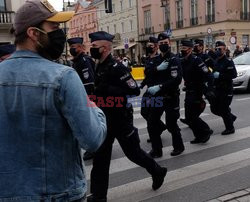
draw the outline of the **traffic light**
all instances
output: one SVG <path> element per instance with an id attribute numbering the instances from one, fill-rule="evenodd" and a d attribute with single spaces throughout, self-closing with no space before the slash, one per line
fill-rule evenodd
<path id="1" fill-rule="evenodd" d="M 108 13 L 112 13 L 112 0 L 105 0 L 105 12 Z"/>

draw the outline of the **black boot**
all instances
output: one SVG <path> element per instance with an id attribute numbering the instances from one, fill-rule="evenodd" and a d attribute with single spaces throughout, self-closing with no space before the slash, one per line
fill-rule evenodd
<path id="1" fill-rule="evenodd" d="M 236 133 L 235 132 L 235 128 L 231 128 L 233 129 L 227 129 L 222 132 L 221 135 L 228 135 Z"/>
<path id="2" fill-rule="evenodd" d="M 152 158 L 158 158 L 162 157 L 162 150 L 156 150 L 158 151 L 152 150 L 148 153 Z"/>
<path id="3" fill-rule="evenodd" d="M 164 179 L 167 173 L 167 168 L 163 167 L 162 167 L 156 174 L 152 175 L 153 184 L 152 185 L 152 189 L 155 190 L 159 189 L 162 185 L 164 181 Z"/>
<path id="4" fill-rule="evenodd" d="M 107 198 L 105 197 L 101 198 L 103 197 L 98 197 L 93 195 L 89 195 L 87 198 L 87 202 L 107 202 Z"/>

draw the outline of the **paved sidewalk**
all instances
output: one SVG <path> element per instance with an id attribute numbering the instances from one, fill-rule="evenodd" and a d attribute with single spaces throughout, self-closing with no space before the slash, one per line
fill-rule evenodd
<path id="1" fill-rule="evenodd" d="M 218 198 L 212 200 L 206 201 L 209 202 L 250 202 L 250 188 L 246 189 L 245 189 L 235 192 L 231 193 L 221 196 Z"/>

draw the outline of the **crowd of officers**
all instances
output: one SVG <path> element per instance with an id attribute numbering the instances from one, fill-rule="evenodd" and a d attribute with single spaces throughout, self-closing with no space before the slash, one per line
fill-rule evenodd
<path id="1" fill-rule="evenodd" d="M 161 133 L 167 129 L 172 136 L 172 143 L 173 149 L 170 155 L 175 156 L 179 155 L 185 150 L 180 129 L 177 122 L 180 117 L 180 84 L 184 79 L 185 103 L 185 118 L 180 120 L 189 126 L 193 133 L 194 139 L 189 143 L 194 144 L 203 144 L 209 141 L 213 131 L 205 121 L 200 118 L 201 113 L 205 110 L 206 104 L 204 98 L 208 100 L 212 113 L 219 116 L 223 119 L 225 126 L 225 130 L 220 134 L 227 135 L 235 133 L 234 122 L 237 117 L 231 113 L 230 105 L 233 98 L 233 87 L 232 80 L 236 78 L 237 74 L 233 61 L 226 56 L 226 46 L 224 42 L 220 41 L 216 42 L 216 47 L 215 52 L 203 53 L 204 45 L 202 40 L 185 40 L 181 41 L 181 53 L 176 55 L 171 52 L 171 44 L 169 36 L 164 33 L 159 33 L 158 38 L 150 37 L 146 47 L 147 56 L 145 66 L 145 79 L 138 85 L 132 77 L 128 68 L 114 58 L 111 53 L 113 36 L 104 31 L 89 34 L 92 44 L 90 51 L 92 58 L 85 54 L 82 38 L 77 37 L 68 40 L 70 47 L 70 52 L 73 57 L 73 67 L 77 72 L 86 88 L 88 95 L 94 95 L 104 98 L 104 100 L 110 96 L 119 97 L 123 97 L 123 104 L 121 108 L 111 107 L 101 107 L 107 118 L 108 135 L 105 141 L 101 147 L 95 154 L 85 153 L 85 160 L 93 158 L 93 168 L 91 174 L 91 194 L 88 198 L 88 202 L 99 201 L 107 201 L 107 195 L 109 179 L 109 170 L 113 143 L 116 137 L 126 156 L 135 163 L 146 169 L 153 179 L 152 189 L 156 190 L 161 186 L 167 173 L 167 169 L 157 164 L 154 159 L 163 156 L 162 147 Z M 148 153 L 144 152 L 140 146 L 138 130 L 133 124 L 133 110 L 132 105 L 128 102 L 127 97 L 140 95 L 140 89 L 143 89 L 146 85 L 147 89 L 143 96 L 141 108 L 141 114 L 146 121 L 149 138 L 147 141 L 151 143 L 153 149 Z M 161 104 L 157 106 L 149 104 L 156 97 L 161 97 Z M 160 119 L 165 111 L 165 123 Z M 96 60 L 96 64 L 92 61 Z"/>
<path id="2" fill-rule="evenodd" d="M 180 129 L 177 122 L 180 117 L 180 85 L 184 79 L 185 103 L 184 102 L 185 111 L 185 118 L 180 120 L 189 126 L 193 133 L 194 139 L 189 143 L 194 144 L 203 144 L 209 141 L 213 131 L 205 121 L 200 118 L 201 113 L 205 110 L 206 104 L 204 98 L 208 100 L 212 113 L 219 116 L 223 119 L 225 126 L 225 130 L 220 134 L 227 135 L 235 133 L 234 123 L 237 117 L 231 111 L 230 107 L 233 97 L 233 87 L 232 80 L 236 78 L 237 74 L 233 61 L 226 56 L 226 46 L 224 42 L 220 41 L 216 42 L 216 47 L 215 52 L 203 53 L 204 45 L 202 40 L 196 39 L 194 42 L 190 40 L 185 40 L 181 41 L 181 53 L 176 55 L 171 52 L 171 44 L 169 36 L 165 33 L 160 33 L 157 38 L 151 36 L 146 46 L 145 79 L 138 85 L 131 75 L 129 69 L 123 63 L 112 56 L 112 41 L 114 36 L 102 31 L 89 34 L 92 46 L 90 50 L 91 56 L 86 55 L 83 43 L 83 39 L 79 37 L 68 39 L 68 43 L 70 47 L 70 52 L 73 57 L 72 66 L 76 71 L 85 87 L 87 94 L 104 98 L 104 100 L 109 97 L 122 97 L 122 107 L 105 107 L 99 106 L 105 114 L 107 119 L 107 138 L 95 154 L 87 152 L 83 155 L 85 160 L 93 158 L 93 168 L 91 172 L 91 178 L 90 195 L 87 200 L 89 202 L 103 202 L 107 201 L 107 196 L 109 180 L 109 169 L 111 160 L 112 146 L 115 139 L 117 139 L 126 156 L 133 162 L 146 169 L 148 173 L 152 176 L 152 189 L 156 190 L 160 188 L 167 173 L 167 168 L 160 166 L 154 159 L 163 156 L 161 135 L 163 131 L 168 130 L 172 137 L 172 143 L 173 149 L 170 156 L 176 156 L 181 154 L 185 150 Z M 128 102 L 128 97 L 140 95 L 140 90 L 147 87 L 142 100 L 141 114 L 146 121 L 149 139 L 146 141 L 151 143 L 152 149 L 148 154 L 141 149 L 138 130 L 133 123 L 133 109 L 132 104 Z M 156 98 L 160 98 L 160 105 L 154 105 L 151 101 Z M 165 122 L 160 119 L 165 111 Z"/>

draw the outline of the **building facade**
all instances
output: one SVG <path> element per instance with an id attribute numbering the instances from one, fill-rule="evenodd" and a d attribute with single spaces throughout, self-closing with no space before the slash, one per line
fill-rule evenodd
<path id="1" fill-rule="evenodd" d="M 13 37 L 10 33 L 10 29 L 11 29 L 15 14 L 15 13 L 20 6 L 26 1 L 24 0 L 0 0 L 0 45 L 3 44 L 13 43 L 14 38 Z"/>
<path id="2" fill-rule="evenodd" d="M 75 11 L 76 13 L 74 17 L 70 20 L 68 24 L 69 28 L 68 33 L 68 38 L 75 37 L 82 37 L 84 41 L 84 44 L 86 49 L 86 53 L 89 54 L 90 44 L 89 33 L 95 32 L 98 31 L 98 27 L 97 14 L 96 8 L 92 2 L 87 8 L 83 8 L 78 2 L 75 6 Z"/>
<path id="3" fill-rule="evenodd" d="M 98 29 L 100 31 L 105 31 L 111 34 L 115 35 L 114 44 L 114 54 L 119 55 L 127 55 L 130 59 L 134 61 L 138 61 L 138 48 L 137 44 L 138 38 L 138 32 L 137 9 L 137 0 L 112 0 L 112 13 L 105 13 L 105 5 L 103 0 L 101 1 L 97 1 L 95 5 L 97 7 Z"/>
<path id="4" fill-rule="evenodd" d="M 138 0 L 139 8 L 138 6 L 139 14 L 139 38 L 142 44 L 150 35 L 156 35 L 160 32 L 165 31 L 169 31 L 171 34 L 173 52 L 177 52 L 179 48 L 180 40 L 185 39 L 192 39 L 199 38 L 204 39 L 206 48 L 210 48 L 214 46 L 214 42 L 218 40 L 223 40 L 232 52 L 237 44 L 241 46 L 249 45 L 249 37 L 250 31 L 248 28 L 250 17 L 250 7 L 249 0 Z M 156 23 L 155 17 L 159 17 Z"/>

